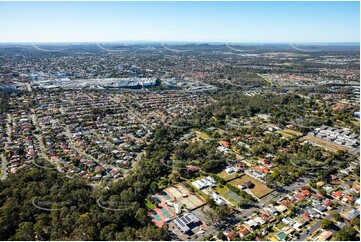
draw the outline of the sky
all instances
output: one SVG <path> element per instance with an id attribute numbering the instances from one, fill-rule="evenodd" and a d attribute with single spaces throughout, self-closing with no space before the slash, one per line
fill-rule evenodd
<path id="1" fill-rule="evenodd" d="M 355 2 L 0 2 L 0 42 L 97 42 L 120 41 L 160 41 L 215 42 L 290 42 L 294 43 L 305 42 L 360 42 L 360 2 Z"/>

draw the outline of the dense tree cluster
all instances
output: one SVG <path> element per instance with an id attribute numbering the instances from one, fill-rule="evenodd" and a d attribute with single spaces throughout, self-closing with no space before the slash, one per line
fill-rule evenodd
<path id="1" fill-rule="evenodd" d="M 247 72 L 241 70 L 241 68 L 231 66 L 227 67 L 223 67 L 216 71 L 220 74 L 215 78 L 225 79 L 229 81 L 233 84 L 247 86 L 267 86 L 268 84 L 265 80 L 265 79 L 255 73 Z"/>
<path id="2" fill-rule="evenodd" d="M 4 113 L 8 110 L 9 106 L 9 93 L 3 92 L 1 90 L 0 95 L 0 113 Z"/>
<path id="3" fill-rule="evenodd" d="M 337 233 L 336 238 L 335 240 L 342 241 L 358 241 L 360 240 L 359 236 L 357 236 L 358 233 L 353 227 L 349 226 L 345 226 Z"/>
<path id="4" fill-rule="evenodd" d="M 0 182 L 0 240 L 6 240 L 130 240 L 168 240 L 168 233 L 166 228 L 160 229 L 155 226 L 147 215 L 144 198 L 151 192 L 151 184 L 161 176 L 168 173 L 155 157 L 159 157 L 164 154 L 149 151 L 149 155 L 138 163 L 142 168 L 128 178 L 112 184 L 106 189 L 93 188 L 80 179 L 70 179 L 58 171 L 32 167 L 10 176 L 5 180 Z M 159 131 L 156 136 L 160 135 Z"/>

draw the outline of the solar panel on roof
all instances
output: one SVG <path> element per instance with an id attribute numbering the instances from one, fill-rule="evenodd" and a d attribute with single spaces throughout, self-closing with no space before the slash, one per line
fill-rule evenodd
<path id="1" fill-rule="evenodd" d="M 197 222 L 200 220 L 192 213 L 191 212 L 188 216 L 188 217 L 191 221 L 192 222 Z"/>
<path id="2" fill-rule="evenodd" d="M 186 232 L 190 230 L 190 228 L 182 223 L 180 219 L 176 218 L 175 221 L 176 224 L 180 229 L 181 230 L 184 232 Z"/>
<path id="3" fill-rule="evenodd" d="M 191 220 L 187 217 L 189 216 L 184 216 L 181 218 L 186 224 L 190 223 Z"/>
<path id="4" fill-rule="evenodd" d="M 182 221 L 178 218 L 176 218 L 176 222 L 181 226 L 179 227 L 184 227 L 185 226 Z"/>
<path id="5" fill-rule="evenodd" d="M 183 223 L 188 224 L 188 221 L 183 217 L 179 219 L 183 222 Z"/>

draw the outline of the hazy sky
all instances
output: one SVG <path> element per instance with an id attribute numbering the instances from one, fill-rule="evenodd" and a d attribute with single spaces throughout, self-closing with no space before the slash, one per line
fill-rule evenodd
<path id="1" fill-rule="evenodd" d="M 236 42 L 359 42 L 360 30 L 360 6 L 358 2 L 198 2 L 56 2 L 0 2 L 0 42 L 88 42 L 144 40 L 157 41 L 213 41 Z"/>

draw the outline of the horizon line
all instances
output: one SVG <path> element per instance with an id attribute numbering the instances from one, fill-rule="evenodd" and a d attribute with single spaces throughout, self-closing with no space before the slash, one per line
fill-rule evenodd
<path id="1" fill-rule="evenodd" d="M 153 40 L 126 40 L 104 41 L 32 41 L 34 42 L 28 41 L 14 41 L 8 42 L 10 41 L 2 42 L 0 39 L 0 44 L 105 44 L 128 43 L 173 43 L 196 44 L 206 44 L 210 43 L 219 44 L 317 44 L 356 44 L 360 45 L 360 41 L 303 41 L 191 41 L 173 40 L 169 41 Z"/>

